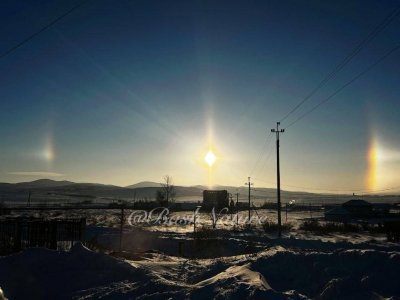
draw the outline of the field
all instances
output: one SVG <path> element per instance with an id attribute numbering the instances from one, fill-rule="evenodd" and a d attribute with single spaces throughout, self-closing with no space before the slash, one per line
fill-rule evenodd
<path id="1" fill-rule="evenodd" d="M 77 243 L 70 249 L 56 251 L 42 248 L 31 248 L 0 258 L 0 286 L 8 299 L 245 299 L 387 299 L 400 296 L 400 289 L 397 284 L 397 273 L 400 268 L 400 243 L 389 242 L 383 229 L 373 224 L 334 225 L 324 222 L 324 210 L 350 199 L 351 195 L 326 195 L 295 192 L 282 192 L 282 237 L 278 237 L 275 191 L 271 189 L 259 189 L 252 195 L 251 226 L 247 225 L 248 217 L 246 190 L 241 188 L 239 200 L 242 206 L 239 212 L 205 212 L 201 210 L 194 214 L 201 199 L 202 187 L 178 188 L 179 192 L 170 211 L 162 207 L 152 210 L 156 187 L 131 189 L 112 186 L 84 184 L 73 184 L 66 182 L 60 186 L 32 187 L 32 183 L 17 185 L 6 185 L 2 187 L 3 207 L 15 207 L 11 214 L 15 217 L 58 218 L 86 218 L 85 240 L 83 244 Z M 383 203 L 399 202 L 397 195 L 375 196 L 363 197 L 370 202 Z M 147 209 L 128 209 L 120 210 L 123 206 L 130 207 L 137 205 L 152 205 Z M 34 209 L 26 209 L 28 198 Z"/>
<path id="2" fill-rule="evenodd" d="M 292 224 L 286 228 L 281 239 L 273 228 L 267 232 L 264 223 L 276 221 L 276 211 L 265 209 L 251 212 L 266 221 L 250 228 L 240 223 L 237 227 L 235 216 L 227 215 L 220 216 L 215 229 L 210 213 L 200 213 L 196 218 L 196 233 L 193 235 L 193 211 L 173 212 L 168 219 L 190 221 L 182 226 L 164 220 L 164 224 L 159 224 L 159 215 L 153 215 L 153 222 L 134 223 L 131 214 L 138 215 L 136 211 L 126 210 L 123 229 L 122 252 L 119 248 L 120 212 L 116 210 L 88 210 L 83 213 L 87 218 L 86 245 L 77 244 L 68 252 L 38 248 L 27 249 L 19 253 L 0 258 L 1 277 L 0 282 L 6 296 L 12 299 L 40 298 L 51 299 L 57 295 L 57 299 L 158 299 L 162 298 L 185 299 L 332 299 L 382 299 L 400 295 L 400 290 L 397 284 L 397 273 L 400 267 L 400 244 L 387 242 L 384 234 L 361 231 L 346 233 L 335 232 L 319 234 L 299 229 L 305 220 L 322 218 L 322 211 L 288 211 L 288 219 L 283 211 L 283 224 Z M 61 212 L 42 212 L 35 215 L 59 216 Z M 69 211 L 66 216 L 82 216 L 82 211 Z M 239 220 L 247 216 L 248 211 L 240 211 Z M 31 212 L 21 212 L 27 216 Z"/>

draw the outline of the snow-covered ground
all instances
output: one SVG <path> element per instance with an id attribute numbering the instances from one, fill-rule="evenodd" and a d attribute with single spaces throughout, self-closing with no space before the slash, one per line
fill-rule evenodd
<path id="1" fill-rule="evenodd" d="M 140 223 L 135 223 L 133 218 L 129 222 L 129 216 L 133 211 L 127 211 L 124 228 L 124 244 L 127 249 L 135 251 L 138 244 L 142 250 L 150 250 L 154 249 L 162 251 L 169 250 L 177 248 L 177 242 L 172 246 L 166 242 L 172 239 L 178 240 L 181 239 L 186 239 L 194 232 L 194 226 L 192 222 L 187 222 L 183 224 L 177 224 L 168 221 L 157 224 L 144 222 Z M 293 237 L 297 239 L 308 240 L 318 239 L 323 241 L 360 243 L 369 242 L 385 242 L 386 238 L 385 234 L 381 233 L 357 232 L 353 233 L 334 233 L 317 236 L 313 233 L 298 230 L 300 225 L 305 219 L 314 218 L 323 218 L 323 211 L 289 211 L 286 218 L 285 212 L 282 213 L 282 220 L 283 224 L 289 224 L 293 227 L 288 231 L 283 233 L 283 236 L 287 238 Z M 88 224 L 87 235 L 88 239 L 94 239 L 106 246 L 111 244 L 115 246 L 119 243 L 119 233 L 120 219 L 117 212 L 111 214 L 104 211 L 88 212 Z M 236 215 L 232 216 L 228 214 L 219 219 L 216 226 L 219 235 L 226 234 L 237 240 L 248 239 L 250 235 L 254 240 L 257 236 L 261 236 L 261 240 L 265 240 L 265 237 L 272 238 L 276 237 L 276 233 L 272 233 L 266 234 L 260 224 L 256 220 L 252 223 L 254 231 L 250 232 L 243 231 L 244 224 L 239 222 L 239 226 L 236 225 Z M 196 231 L 201 231 L 212 227 L 212 219 L 209 213 L 200 213 L 196 219 Z M 252 211 L 252 216 L 261 218 L 262 220 L 275 223 L 277 222 L 277 215 L 275 210 L 262 209 L 257 211 Z M 189 211 L 171 213 L 170 217 L 175 220 L 180 218 L 186 220 L 193 220 L 193 212 Z M 248 213 L 246 210 L 239 212 L 239 220 L 246 220 Z"/>
<path id="2" fill-rule="evenodd" d="M 137 260 L 126 260 L 91 251 L 80 244 L 75 245 L 69 252 L 60 252 L 44 249 L 28 249 L 20 253 L 0 258 L 0 284 L 9 299 L 212 299 L 307 299 L 311 298 L 326 299 L 385 299 L 399 296 L 398 273 L 400 269 L 400 248 L 396 246 L 380 246 L 363 243 L 354 247 L 349 243 L 343 243 L 337 246 L 333 243 L 318 241 L 305 241 L 292 239 L 272 240 L 269 247 L 250 255 L 242 255 L 209 259 L 190 259 L 159 254 L 147 254 Z"/>
<path id="3" fill-rule="evenodd" d="M 400 245 L 387 242 L 384 235 L 361 232 L 345 234 L 334 233 L 320 236 L 298 230 L 299 224 L 306 218 L 323 216 L 321 212 L 289 212 L 287 221 L 294 226 L 278 240 L 275 233 L 266 234 L 260 225 L 249 231 L 236 228 L 234 222 L 217 223 L 217 229 L 209 230 L 211 222 L 209 214 L 199 214 L 197 221 L 197 230 L 204 234 L 195 239 L 192 234 L 193 223 L 183 225 L 130 224 L 125 219 L 122 253 L 115 253 L 119 245 L 119 216 L 117 211 L 88 211 L 87 246 L 101 250 L 108 254 L 93 251 L 77 243 L 71 250 L 66 252 L 37 248 L 27 249 L 22 252 L 0 258 L 0 286 L 8 299 L 391 299 L 400 299 L 400 287 L 398 283 L 398 273 L 400 269 Z M 260 210 L 256 213 L 272 222 L 276 221 L 276 212 L 269 210 Z M 181 218 L 190 217 L 193 212 L 179 212 L 171 215 Z M 71 211 L 68 215 L 75 216 L 83 213 Z M 248 212 L 240 212 L 243 218 Z M 286 217 L 284 212 L 283 220 L 286 224 Z"/>

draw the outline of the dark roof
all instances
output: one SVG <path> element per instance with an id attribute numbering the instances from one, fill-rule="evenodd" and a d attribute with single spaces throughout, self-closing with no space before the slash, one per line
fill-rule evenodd
<path id="1" fill-rule="evenodd" d="M 366 207 L 370 207 L 371 205 L 370 203 L 364 200 L 358 199 L 352 199 L 342 204 L 343 207 L 355 207 L 353 206 L 361 207 L 359 206 Z"/>

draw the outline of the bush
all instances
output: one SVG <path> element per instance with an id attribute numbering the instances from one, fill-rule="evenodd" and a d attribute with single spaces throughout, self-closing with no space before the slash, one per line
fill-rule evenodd
<path id="1" fill-rule="evenodd" d="M 1 201 L 0 204 L 0 215 L 6 215 L 11 213 L 11 211 L 3 201 Z"/>
<path id="2" fill-rule="evenodd" d="M 275 232 L 279 231 L 278 230 L 278 224 L 273 222 L 269 222 L 267 221 L 262 224 L 262 226 L 263 230 L 268 233 Z M 290 231 L 293 227 L 293 225 L 289 223 L 285 223 L 281 225 L 281 231 L 284 232 Z"/>
<path id="3" fill-rule="evenodd" d="M 203 239 L 214 238 L 218 236 L 218 231 L 214 229 L 207 226 L 203 226 L 199 227 L 196 227 L 196 231 L 194 233 L 194 238 L 199 239 Z"/>
<path id="4" fill-rule="evenodd" d="M 358 232 L 362 230 L 362 226 L 356 224 L 344 223 L 333 223 L 335 222 L 320 223 L 315 220 L 311 220 L 313 221 L 306 221 L 301 224 L 299 228 L 300 229 L 302 230 L 316 232 L 321 234 L 325 234 L 333 232 L 339 232 L 343 233 L 354 232 Z"/>
<path id="5" fill-rule="evenodd" d="M 391 221 L 389 222 L 385 222 L 384 227 L 388 241 L 397 242 L 399 242 L 400 240 L 400 222 L 398 221 Z"/>

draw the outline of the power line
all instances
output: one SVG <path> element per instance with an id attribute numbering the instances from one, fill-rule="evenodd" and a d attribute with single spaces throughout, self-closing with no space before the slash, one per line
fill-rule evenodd
<path id="1" fill-rule="evenodd" d="M 395 190 L 400 189 L 400 185 L 399 187 L 394 187 L 378 190 L 368 190 L 365 192 L 362 193 L 364 194 L 368 194 L 380 192 L 392 190 Z"/>
<path id="2" fill-rule="evenodd" d="M 272 153 L 274 148 L 271 146 L 274 145 L 270 142 L 272 142 L 272 138 L 271 138 L 269 143 L 268 144 L 266 148 L 266 149 L 270 148 L 264 157 L 264 161 L 259 169 L 255 174 L 259 174 L 261 172 L 265 169 L 265 167 L 270 159 Z M 255 171 L 255 167 L 254 169 L 253 171 Z M 252 174 L 255 172 L 252 172 L 251 176 Z M 270 133 L 272 134 L 272 132 Z M 272 137 L 272 135 L 270 136 Z"/>
<path id="3" fill-rule="evenodd" d="M 270 147 L 268 152 L 266 156 L 265 157 L 264 163 L 262 165 L 257 174 L 262 173 L 264 171 L 267 164 L 270 160 L 272 153 L 274 149 L 273 145 L 274 144 L 270 143 Z"/>
<path id="4" fill-rule="evenodd" d="M 400 44 L 396 46 L 387 52 L 375 62 L 359 73 L 345 84 L 343 85 L 333 93 L 329 96 L 310 109 L 300 116 L 287 126 L 285 127 L 286 129 L 290 127 L 318 108 L 320 106 L 328 101 L 334 97 L 347 87 L 353 83 L 368 72 L 374 67 L 400 48 Z"/>
<path id="5" fill-rule="evenodd" d="M 307 187 L 303 186 L 299 186 L 284 184 L 280 184 L 286 187 L 299 188 L 299 189 L 315 191 L 339 192 L 360 192 L 365 194 L 366 193 L 373 193 L 385 191 L 392 190 L 400 189 L 400 186 L 396 187 L 392 187 L 383 189 L 376 190 L 364 189 L 331 189 Z M 253 178 L 256 180 L 266 183 L 272 184 L 276 184 L 276 182 L 274 181 L 266 181 L 259 178 Z M 256 192 L 257 190 L 254 189 Z M 260 190 L 258 190 L 258 191 L 262 191 Z"/>
<path id="6" fill-rule="evenodd" d="M 5 51 L 4 53 L 0 54 L 0 59 L 1 59 L 12 53 L 14 51 L 22 46 L 46 30 L 77 9 L 83 5 L 87 0 L 84 0 L 61 15 L 46 25 L 44 26 L 39 30 L 29 36 L 17 44 Z"/>
<path id="7" fill-rule="evenodd" d="M 400 12 L 400 8 L 398 8 L 393 11 L 379 24 L 374 29 L 374 30 L 369 33 L 366 38 L 361 41 L 332 71 L 326 76 L 324 78 L 318 85 L 291 110 L 279 121 L 282 122 L 286 119 L 308 100 L 320 89 L 331 79 L 335 77 L 358 53 L 381 32 L 387 27 Z"/>
<path id="8" fill-rule="evenodd" d="M 265 153 L 264 149 L 268 148 L 269 145 L 272 140 L 272 132 L 270 132 L 262 147 L 257 160 L 256 161 L 249 175 L 252 176 L 252 175 L 262 158 Z"/>
<path id="9" fill-rule="evenodd" d="M 269 151 L 266 156 L 264 163 L 261 168 L 260 171 L 260 172 L 264 171 L 265 167 L 269 161 L 274 148 L 272 147 L 270 147 Z M 273 143 L 269 144 L 272 145 L 272 144 Z"/>

